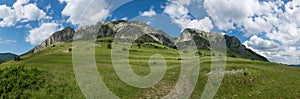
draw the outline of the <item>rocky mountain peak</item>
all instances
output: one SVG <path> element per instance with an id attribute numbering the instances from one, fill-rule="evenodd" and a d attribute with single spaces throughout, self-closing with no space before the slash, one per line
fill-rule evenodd
<path id="1" fill-rule="evenodd" d="M 268 61 L 267 59 L 260 55 L 245 47 L 239 40 L 239 39 L 233 36 L 223 35 L 219 33 L 207 32 L 195 29 L 188 28 L 183 31 L 180 36 L 176 40 L 168 35 L 168 34 L 160 30 L 153 29 L 149 25 L 139 21 L 130 21 L 130 22 L 123 20 L 118 21 L 106 22 L 99 22 L 95 25 L 81 27 L 76 30 L 76 33 L 79 38 L 85 36 L 89 34 L 97 35 L 97 37 L 105 37 L 112 36 L 116 38 L 127 39 L 128 42 L 134 40 L 140 43 L 149 42 L 158 43 L 172 48 L 176 45 L 184 48 L 189 47 L 188 45 L 192 43 L 192 39 L 196 44 L 198 49 L 205 49 L 209 50 L 211 46 L 209 45 L 215 43 L 225 38 L 226 42 L 227 50 L 235 54 L 233 55 L 239 57 L 247 58 L 247 56 L 251 56 L 250 58 L 264 61 Z M 45 48 L 46 47 L 54 44 L 60 42 L 72 41 L 75 33 L 74 29 L 70 27 L 66 27 L 66 28 L 53 34 L 53 35 L 30 51 L 27 53 L 34 53 Z"/>
<path id="2" fill-rule="evenodd" d="M 269 61 L 264 57 L 247 48 L 241 43 L 239 39 L 233 36 L 223 35 L 219 33 L 209 32 L 205 32 L 200 30 L 187 28 L 187 29 L 184 30 L 181 35 L 178 39 L 176 43 L 176 44 L 181 46 L 184 47 L 189 47 L 186 45 L 191 44 L 192 40 L 196 43 L 198 49 L 210 49 L 210 44 L 213 44 L 217 42 L 223 38 L 225 39 L 226 47 L 227 51 L 231 54 L 230 56 L 234 57 L 238 57 L 250 59 L 260 60 L 265 61 Z"/>
<path id="3" fill-rule="evenodd" d="M 43 49 L 51 45 L 55 44 L 59 42 L 63 42 L 72 41 L 73 37 L 75 32 L 73 28 L 69 27 L 67 27 L 63 29 L 54 33 L 47 39 L 37 46 L 28 52 L 24 54 L 34 53 Z"/>

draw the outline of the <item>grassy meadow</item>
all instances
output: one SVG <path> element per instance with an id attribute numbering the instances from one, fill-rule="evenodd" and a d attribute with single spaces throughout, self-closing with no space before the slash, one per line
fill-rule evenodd
<path id="1" fill-rule="evenodd" d="M 85 98 L 80 89 L 76 81 L 73 69 L 72 60 L 72 51 L 71 53 L 72 42 L 67 42 L 65 43 L 59 43 L 36 53 L 22 56 L 20 61 L 10 61 L 0 65 L 0 97 L 3 98 Z M 300 68 L 294 67 L 290 67 L 275 63 L 258 61 L 247 59 L 235 58 L 228 55 L 226 63 L 226 70 L 230 73 L 226 73 L 215 98 L 273 98 L 300 98 Z M 141 45 L 133 44 L 130 50 L 130 64 L 135 73 L 142 76 L 148 75 L 151 71 L 148 65 L 150 57 L 155 54 L 161 54 L 165 59 L 167 63 L 167 72 L 161 81 L 153 87 L 143 89 L 130 86 L 123 82 L 117 75 L 114 70 L 111 59 L 111 49 L 107 48 L 111 41 L 111 38 L 99 38 L 96 42 L 97 46 L 95 48 L 97 68 L 105 83 L 111 91 L 119 97 L 124 99 L 141 98 L 157 98 L 167 95 L 176 84 L 180 75 L 181 59 L 177 50 L 169 48 L 159 44 L 147 43 Z M 200 50 L 200 73 L 196 87 L 190 97 L 191 99 L 200 98 L 201 96 L 208 78 L 210 70 L 211 58 L 209 50 Z"/>

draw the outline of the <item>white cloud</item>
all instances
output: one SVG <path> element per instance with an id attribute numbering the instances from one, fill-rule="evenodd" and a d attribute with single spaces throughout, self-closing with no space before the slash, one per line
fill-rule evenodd
<path id="1" fill-rule="evenodd" d="M 51 9 L 51 4 L 48 4 L 45 8 L 46 12 L 50 11 L 48 10 Z"/>
<path id="2" fill-rule="evenodd" d="M 29 32 L 29 35 L 25 38 L 26 42 L 28 42 L 33 45 L 37 45 L 41 43 L 41 42 L 45 40 L 49 37 L 55 32 L 59 30 L 60 25 L 56 23 L 42 23 L 39 27 L 31 29 Z"/>
<path id="3" fill-rule="evenodd" d="M 70 0 L 57 0 L 61 3 L 63 3 L 68 1 Z"/>
<path id="4" fill-rule="evenodd" d="M 191 4 L 191 0 L 169 0 L 170 2 L 175 3 L 181 5 L 190 5 Z M 194 1 L 196 0 L 192 0 Z"/>
<path id="5" fill-rule="evenodd" d="M 166 13 L 172 17 L 178 18 L 181 17 L 187 16 L 188 12 L 189 13 L 188 9 L 183 6 L 184 5 L 179 5 L 175 3 L 170 3 L 172 4 L 167 5 L 164 10 L 165 14 Z"/>
<path id="6" fill-rule="evenodd" d="M 128 17 L 125 17 L 120 20 L 128 20 Z"/>
<path id="7" fill-rule="evenodd" d="M 0 5 L 0 19 L 2 19 L 2 21 L 0 21 L 0 27 L 8 27 L 13 26 L 18 22 L 25 22 L 30 21 L 43 19 L 50 18 L 52 17 L 46 16 L 46 13 L 42 10 L 41 10 L 34 4 L 29 3 L 29 0 L 18 0 L 12 5 L 14 6 L 10 7 L 6 5 Z"/>
<path id="8" fill-rule="evenodd" d="M 153 7 L 151 7 L 149 11 L 146 11 L 142 13 L 140 13 L 140 16 L 144 16 L 151 17 L 156 15 L 156 12 L 155 12 Z"/>
<path id="9" fill-rule="evenodd" d="M 16 24 L 16 21 L 20 20 L 13 9 L 12 8 L 5 5 L 0 5 L 0 19 L 2 19 L 2 21 L 0 21 L 0 27 L 12 26 Z"/>
<path id="10" fill-rule="evenodd" d="M 171 18 L 174 23 L 180 26 L 182 30 L 186 28 L 193 28 L 205 31 L 210 32 L 210 31 L 213 27 L 213 25 L 211 21 L 208 17 L 204 17 L 204 18 L 199 20 L 197 19 L 192 19 L 192 17 L 188 15 L 189 13 L 188 9 L 183 5 L 188 5 L 188 3 L 184 3 L 178 2 L 173 1 L 173 3 L 167 5 L 164 10 L 164 13 L 168 14 Z"/>
<path id="11" fill-rule="evenodd" d="M 268 51 L 276 49 L 279 47 L 279 44 L 275 43 L 274 41 L 266 40 L 265 40 L 261 38 L 256 35 L 255 35 L 251 37 L 249 41 L 245 41 L 243 44 L 248 47 L 253 49 L 260 50 Z"/>
<path id="12" fill-rule="evenodd" d="M 299 39 L 300 32 L 300 0 L 292 0 L 285 3 L 281 0 L 269 1 L 247 0 L 204 0 L 204 7 L 207 13 L 213 21 L 217 27 L 221 30 L 229 30 L 233 29 L 240 30 L 244 32 L 244 36 L 251 37 L 248 41 L 244 42 L 247 47 L 265 56 L 272 61 L 284 63 L 289 64 L 300 64 L 299 56 L 300 54 L 300 38 Z"/>
<path id="13" fill-rule="evenodd" d="M 249 16 L 253 16 L 255 13 L 259 8 L 259 1 L 257 0 L 204 0 L 204 8 L 206 9 L 207 13 L 213 20 L 216 24 L 216 25 L 219 29 L 224 30 L 235 29 L 234 24 L 236 24 L 241 25 L 242 21 L 244 21 Z"/>
<path id="14" fill-rule="evenodd" d="M 95 24 L 99 21 L 101 21 L 105 19 L 109 14 L 108 5 L 105 1 L 106 0 L 95 0 L 91 1 L 85 0 L 59 0 L 62 4 L 62 2 L 66 2 L 67 4 L 66 6 L 61 13 L 66 16 L 69 16 L 69 18 L 67 21 L 77 25 L 90 25 Z"/>
<path id="15" fill-rule="evenodd" d="M 17 41 L 15 40 L 5 40 L 2 38 L 0 38 L 0 44 L 4 44 L 15 43 Z"/>

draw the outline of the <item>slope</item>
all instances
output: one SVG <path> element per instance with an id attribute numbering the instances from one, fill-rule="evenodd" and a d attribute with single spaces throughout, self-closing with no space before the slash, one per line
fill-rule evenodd
<path id="1" fill-rule="evenodd" d="M 141 44 L 150 42 L 159 44 L 167 46 L 171 48 L 176 48 L 180 46 L 184 46 L 188 45 L 191 41 L 195 41 L 196 45 L 197 45 L 198 49 L 203 49 L 210 50 L 210 44 L 209 39 L 213 39 L 210 41 L 217 41 L 221 39 L 219 35 L 226 40 L 227 52 L 227 56 L 256 60 L 264 61 L 268 61 L 266 58 L 245 47 L 236 37 L 226 35 L 222 35 L 218 33 L 209 32 L 205 32 L 200 30 L 192 29 L 186 29 L 182 32 L 180 38 L 179 36 L 177 40 L 171 37 L 166 33 L 160 30 L 156 30 L 152 28 L 148 25 L 144 23 L 137 21 L 133 21 L 129 22 L 121 20 L 120 21 L 106 22 L 99 22 L 95 25 L 80 27 L 76 32 L 76 38 L 80 38 L 85 37 L 89 35 L 96 36 L 97 38 L 106 37 L 112 37 L 124 39 L 126 41 L 133 41 L 137 42 Z M 64 29 L 55 33 L 50 37 L 39 45 L 30 51 L 25 54 L 34 53 L 45 48 L 46 47 L 50 46 L 59 42 L 72 41 L 74 36 L 75 32 L 72 28 L 68 27 Z M 209 38 L 215 36 L 217 38 Z"/>
<path id="2" fill-rule="evenodd" d="M 227 57 L 226 71 L 227 71 L 220 87 L 215 97 L 216 98 L 300 98 L 300 88 L 298 87 L 300 84 L 300 68 L 290 67 L 275 63 L 251 60 L 247 59 Z M 133 44 L 130 53 L 129 59 L 131 66 L 135 73 L 144 76 L 151 72 L 148 63 L 151 56 L 155 54 L 161 54 L 165 59 L 168 65 L 166 74 L 160 82 L 153 87 L 144 89 L 140 88 L 136 88 L 126 84 L 118 77 L 114 70 L 111 60 L 110 49 L 107 47 L 113 39 L 110 37 L 106 37 L 102 38 L 98 38 L 96 42 L 95 51 L 95 57 L 99 73 L 106 84 L 111 91 L 118 96 L 125 99 L 140 98 L 155 98 L 165 96 L 174 87 L 178 80 L 180 73 L 181 61 L 178 51 L 163 45 L 154 43 L 143 43 L 140 48 L 137 43 Z M 1 96 L 18 98 L 23 97 L 40 98 L 44 97 L 51 98 L 84 98 L 76 81 L 73 70 L 72 61 L 72 54 L 70 49 L 72 46 L 72 42 L 61 42 L 63 43 L 53 44 L 56 46 L 49 46 L 42 50 L 35 53 L 28 54 L 21 57 L 22 61 L 11 61 L 0 65 L 0 69 L 7 68 L 11 68 L 21 66 L 38 68 L 41 71 L 46 71 L 41 73 L 46 75 L 41 78 L 45 78 L 45 79 L 38 88 L 15 88 L 10 92 L 2 92 Z M 203 53 L 200 57 L 200 73 L 196 87 L 190 98 L 199 98 L 201 95 L 210 73 L 211 56 L 203 55 L 212 53 L 208 50 L 201 49 L 200 52 Z M 10 74 L 10 76 L 17 76 L 14 74 Z M 6 78 L 1 77 L 0 81 Z M 17 82 L 12 79 L 11 78 L 12 82 Z"/>

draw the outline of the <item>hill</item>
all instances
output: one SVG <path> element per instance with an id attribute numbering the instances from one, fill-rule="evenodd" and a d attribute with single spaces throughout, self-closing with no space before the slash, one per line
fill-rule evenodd
<path id="1" fill-rule="evenodd" d="M 33 49 L 35 50 L 21 56 L 21 61 L 10 61 L 0 65 L 0 85 L 6 85 L 0 88 L 1 97 L 8 98 L 85 98 L 78 85 L 77 80 L 75 77 L 72 59 L 72 53 L 74 52 L 72 40 L 60 40 L 59 43 L 48 43 L 41 48 Z M 224 79 L 222 81 L 220 87 L 215 96 L 215 98 L 300 98 L 300 88 L 298 87 L 300 84 L 300 68 L 290 67 L 280 64 L 264 61 L 243 58 L 243 54 L 239 57 L 226 56 L 226 68 L 221 70 L 211 70 L 212 57 L 213 52 L 210 51 L 209 46 L 206 48 L 197 49 L 202 54 L 196 54 L 192 53 L 193 56 L 198 56 L 200 61 L 198 80 L 195 88 L 190 96 L 192 99 L 201 97 L 210 75 L 221 73 L 225 73 Z M 167 43 L 159 42 L 159 40 L 167 39 L 163 37 L 155 40 L 155 38 L 163 35 L 155 36 L 155 33 L 149 35 L 132 44 L 131 48 L 124 50 L 129 51 L 129 62 L 134 72 L 141 76 L 146 76 L 152 71 L 149 66 L 149 64 L 155 64 L 148 61 L 154 54 L 161 54 L 164 58 L 167 65 L 166 73 L 160 82 L 153 87 L 145 88 L 137 88 L 124 83 L 118 76 L 114 69 L 111 58 L 111 47 L 109 47 L 113 40 L 113 31 L 108 28 L 103 29 L 105 30 L 100 29 L 99 36 L 93 44 L 86 44 L 91 47 L 83 50 L 90 51 L 94 51 L 97 69 L 107 87 L 116 95 L 121 98 L 127 99 L 138 98 L 157 98 L 165 96 L 175 87 L 178 82 L 181 69 L 181 61 L 183 60 L 180 54 L 190 52 L 181 52 L 173 48 L 172 43 Z M 77 30 L 76 32 L 87 33 L 90 31 L 97 31 L 103 26 L 98 24 L 99 25 L 91 26 L 94 28 L 82 28 Z M 235 52 L 228 47 L 229 54 L 233 53 L 239 56 L 241 52 Z M 113 26 L 122 26 L 122 25 L 118 25 L 115 23 L 103 23 Z M 173 39 L 169 39 L 175 42 L 180 42 Z M 253 57 L 260 58 L 253 54 Z M 139 29 L 134 29 L 132 31 L 135 31 Z M 124 25 L 128 23 L 121 23 Z M 129 23 L 130 24 L 137 24 L 135 23 Z"/>
<path id="2" fill-rule="evenodd" d="M 78 34 L 82 34 L 79 36 L 85 36 L 91 34 L 96 34 L 97 38 L 108 37 L 115 37 L 125 39 L 122 37 L 126 37 L 127 41 L 135 40 L 135 42 L 141 43 L 150 42 L 164 45 L 171 48 L 175 48 L 177 46 L 184 46 L 194 40 L 199 50 L 202 49 L 210 50 L 210 46 L 209 37 L 215 35 L 220 35 L 226 40 L 227 52 L 227 56 L 242 58 L 255 60 L 268 61 L 266 58 L 245 47 L 237 38 L 233 36 L 223 35 L 216 33 L 210 32 L 206 32 L 194 29 L 186 29 L 182 32 L 180 37 L 177 39 L 171 37 L 166 33 L 160 30 L 153 29 L 148 25 L 144 23 L 138 21 L 134 21 L 130 22 L 124 21 L 120 21 L 106 22 L 100 22 L 95 25 L 83 27 L 79 28 L 76 32 Z M 54 44 L 60 42 L 72 41 L 75 32 L 72 28 L 68 27 L 64 29 L 55 33 L 50 37 L 39 45 L 30 51 L 25 54 L 36 52 Z M 213 41 L 217 41 L 222 38 L 213 38 L 212 42 Z M 120 35 L 115 35 L 120 32 L 127 32 Z"/>
<path id="3" fill-rule="evenodd" d="M 17 55 L 10 53 L 0 53 L 0 64 L 10 60 L 14 59 Z"/>

